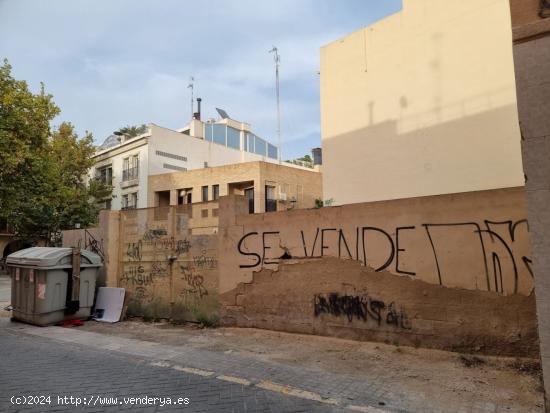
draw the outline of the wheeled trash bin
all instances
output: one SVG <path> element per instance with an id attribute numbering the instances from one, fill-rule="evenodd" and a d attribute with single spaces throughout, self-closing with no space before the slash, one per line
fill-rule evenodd
<path id="1" fill-rule="evenodd" d="M 97 273 L 102 264 L 100 256 L 89 251 L 70 248 L 32 247 L 15 252 L 7 257 L 6 263 L 12 279 L 11 288 L 12 319 L 42 326 L 53 324 L 66 320 L 89 318 L 94 301 L 95 288 Z"/>

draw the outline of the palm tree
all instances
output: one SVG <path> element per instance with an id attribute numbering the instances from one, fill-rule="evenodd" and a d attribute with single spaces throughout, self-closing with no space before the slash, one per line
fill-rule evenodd
<path id="1" fill-rule="evenodd" d="M 142 134 L 146 132 L 148 127 L 144 124 L 143 124 L 139 126 L 131 126 L 129 125 L 121 128 L 114 132 L 115 135 L 123 135 L 129 137 L 127 138 L 132 138 Z"/>

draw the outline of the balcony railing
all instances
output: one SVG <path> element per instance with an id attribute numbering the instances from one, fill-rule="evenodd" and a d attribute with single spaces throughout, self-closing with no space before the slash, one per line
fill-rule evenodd
<path id="1" fill-rule="evenodd" d="M 123 170 L 123 174 L 122 181 L 127 181 L 134 180 L 138 179 L 138 167 L 134 167 L 132 168 L 131 168 Z"/>
<path id="2" fill-rule="evenodd" d="M 101 182 L 106 185 L 111 186 L 112 186 L 112 177 L 107 177 L 103 175 L 95 175 L 95 179 L 100 182 Z"/>

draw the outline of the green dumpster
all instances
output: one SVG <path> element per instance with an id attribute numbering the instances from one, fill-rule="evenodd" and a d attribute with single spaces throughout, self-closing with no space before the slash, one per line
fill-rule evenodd
<path id="1" fill-rule="evenodd" d="M 101 257 L 89 251 L 66 248 L 40 247 L 33 247 L 15 252 L 7 257 L 6 264 L 10 273 L 12 282 L 11 301 L 13 319 L 37 325 L 45 326 L 67 320 L 88 318 L 93 307 L 97 273 L 102 264 Z"/>

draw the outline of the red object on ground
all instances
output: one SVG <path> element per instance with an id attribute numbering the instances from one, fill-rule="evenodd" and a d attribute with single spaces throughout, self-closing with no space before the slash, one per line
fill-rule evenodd
<path id="1" fill-rule="evenodd" d="M 74 327 L 76 327 L 84 325 L 84 323 L 82 320 L 78 319 L 73 319 L 75 320 L 66 320 L 56 325 L 67 328 Z"/>

